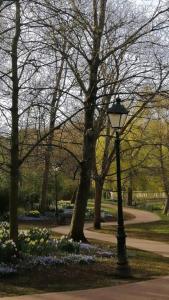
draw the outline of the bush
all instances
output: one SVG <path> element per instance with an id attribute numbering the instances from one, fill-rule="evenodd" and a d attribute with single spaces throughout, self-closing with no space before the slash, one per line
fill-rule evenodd
<path id="1" fill-rule="evenodd" d="M 37 210 L 32 210 L 28 212 L 25 214 L 25 215 L 29 217 L 39 218 L 40 216 L 40 212 Z"/>
<path id="2" fill-rule="evenodd" d="M 19 244 L 19 250 L 23 252 L 23 253 L 27 253 L 33 255 L 46 255 L 50 254 L 56 249 L 56 245 L 55 240 L 51 239 L 50 236 L 51 232 L 48 229 L 44 228 L 43 229 L 37 228 L 32 228 L 26 233 L 24 232 L 20 232 L 19 237 L 19 241 L 18 246 Z"/>
<path id="3" fill-rule="evenodd" d="M 16 255 L 17 253 L 17 249 L 15 244 L 11 239 L 10 241 L 9 232 L 9 223 L 5 222 L 1 222 L 0 225 L 0 262 L 8 262 L 12 260 Z"/>
<path id="4" fill-rule="evenodd" d="M 72 239 L 68 239 L 68 238 L 64 236 L 62 237 L 61 238 L 57 240 L 57 249 L 61 251 L 62 252 L 74 253 L 78 254 L 80 250 L 80 243 L 78 242 L 73 241 Z"/>
<path id="5" fill-rule="evenodd" d="M 16 244 L 11 240 L 9 240 L 3 241 L 1 239 L 0 244 L 0 261 L 3 262 L 9 262 L 14 258 L 16 257 L 17 253 L 17 249 Z"/>
<path id="6" fill-rule="evenodd" d="M 7 211 L 8 213 L 9 207 L 9 193 L 8 189 L 1 189 L 0 192 L 0 214 L 2 215 L 6 213 Z"/>
<path id="7" fill-rule="evenodd" d="M 71 201 L 62 200 L 61 199 L 58 203 L 59 208 L 61 209 L 65 209 L 65 208 L 69 209 L 73 209 L 74 205 L 69 202 Z"/>
<path id="8" fill-rule="evenodd" d="M 85 217 L 88 221 L 89 220 L 93 219 L 94 215 L 94 209 L 89 209 L 87 208 L 86 210 Z"/>
<path id="9" fill-rule="evenodd" d="M 16 268 L 13 268 L 15 267 L 8 265 L 10 264 L 0 263 L 0 277 L 8 277 L 10 275 L 16 274 L 17 272 Z"/>
<path id="10" fill-rule="evenodd" d="M 50 232 L 49 230 L 45 228 L 39 229 L 41 228 L 32 228 L 28 231 L 28 235 L 31 240 L 37 240 L 41 241 L 39 240 L 44 239 L 45 241 L 49 239 L 51 234 L 51 230 Z"/>
<path id="11" fill-rule="evenodd" d="M 35 192 L 30 192 L 25 190 L 21 190 L 19 194 L 19 204 L 20 206 L 26 208 L 24 209 L 28 209 L 33 210 L 34 209 L 34 205 L 39 203 L 39 194 Z"/>
<path id="12" fill-rule="evenodd" d="M 9 223 L 5 222 L 1 222 L 0 225 L 0 242 L 2 243 L 6 241 L 7 240 L 9 240 Z"/>
<path id="13" fill-rule="evenodd" d="M 27 253 L 33 255 L 42 255 L 42 256 L 51 254 L 52 253 L 56 250 L 56 245 L 53 240 L 46 240 L 42 239 L 38 240 L 32 240 L 28 237 L 25 241 L 21 243 L 21 250 L 23 253 Z"/>

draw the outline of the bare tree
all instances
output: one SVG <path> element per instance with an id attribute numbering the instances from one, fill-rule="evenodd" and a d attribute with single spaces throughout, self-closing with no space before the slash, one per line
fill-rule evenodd
<path id="1" fill-rule="evenodd" d="M 114 6 L 112 9 L 112 3 L 108 1 L 103 1 L 94 1 L 88 6 L 85 0 L 80 3 L 77 1 L 68 1 L 66 7 L 62 4 L 59 9 L 51 3 L 44 1 L 52 13 L 58 16 L 59 10 L 62 10 L 63 16 L 60 22 L 62 25 L 61 29 L 56 28 L 56 35 L 64 37 L 69 48 L 69 52 L 65 56 L 68 65 L 82 93 L 82 104 L 84 107 L 84 129 L 83 156 L 81 164 L 81 172 L 79 188 L 77 196 L 69 235 L 76 240 L 85 240 L 83 231 L 85 211 L 90 188 L 90 181 L 97 135 L 94 126 L 95 114 L 102 103 L 101 98 L 118 93 L 120 87 L 120 94 L 124 94 L 125 98 L 133 93 L 134 89 L 136 94 L 144 78 L 146 83 L 151 75 L 150 63 L 145 77 L 145 71 L 144 64 L 147 60 L 142 63 L 137 58 L 138 52 L 148 50 L 148 45 L 144 47 L 150 37 L 153 39 L 152 33 L 164 27 L 166 17 L 167 7 L 157 6 L 151 15 L 146 16 L 142 18 L 139 13 L 134 15 L 127 7 L 123 2 L 118 3 L 114 2 Z M 127 76 L 124 69 L 117 66 L 125 66 L 116 62 L 117 58 L 122 60 L 127 64 L 130 60 L 130 74 Z M 115 77 L 110 77 L 112 74 L 112 68 L 117 68 L 117 72 L 114 72 Z M 58 41 L 58 47 L 62 54 L 62 50 Z M 138 71 L 136 76 L 134 73 L 134 68 Z M 143 101 L 143 108 L 148 102 Z M 117 20 L 117 9 L 119 13 L 119 17 Z M 107 82 L 102 81 L 106 76 Z M 138 114 L 141 109 L 139 108 L 136 115 Z M 117 76 L 121 71 L 120 78 Z M 112 157 L 113 153 L 111 153 L 110 158 Z M 112 21 L 112 14 L 114 18 Z M 108 170 L 108 163 L 106 169 Z"/>
<path id="2" fill-rule="evenodd" d="M 147 60 L 141 61 L 142 55 L 138 57 L 138 53 L 147 50 L 147 57 L 149 52 L 149 46 L 156 42 L 153 33 L 167 26 L 166 22 L 168 7 L 159 5 L 152 13 L 142 17 L 139 12 L 132 13 L 133 6 L 129 8 L 130 2 L 94 0 L 89 3 L 85 1 L 50 1 L 46 0 L 26 2 L 19 0 L 11 3 L 12 7 L 10 12 L 14 18 L 11 22 L 10 30 L 3 32 L 4 40 L 1 47 L 7 58 L 7 62 L 3 66 L 0 79 L 7 90 L 1 89 L 2 97 L 11 101 L 12 92 L 12 107 L 1 107 L 1 113 L 5 108 L 11 119 L 11 179 L 11 188 L 13 200 L 11 200 L 11 238 L 17 240 L 17 207 L 19 168 L 26 161 L 39 145 L 48 144 L 49 150 L 54 131 L 61 128 L 66 122 L 73 120 L 74 116 L 83 111 L 83 146 L 79 187 L 75 203 L 70 232 L 70 236 L 76 240 L 86 240 L 83 232 L 85 213 L 88 199 L 96 145 L 99 132 L 104 128 L 106 111 L 112 95 L 119 93 L 127 100 L 132 93 L 138 94 L 138 87 L 148 84 L 150 79 L 156 85 L 160 81 L 153 78 L 150 64 L 146 66 Z M 57 85 L 55 77 L 59 78 L 59 73 L 53 72 L 56 60 L 48 49 L 52 49 L 57 52 L 65 63 L 67 70 L 65 74 L 65 88 Z M 33 142 L 29 145 L 25 143 L 30 129 L 34 128 L 36 133 L 36 141 L 34 136 Z M 57 100 L 60 93 L 65 95 L 66 101 L 57 108 Z M 50 48 L 47 40 L 44 39 L 42 31 L 49 35 L 55 35 L 55 39 L 49 39 Z M 136 117 L 142 108 L 147 105 L 147 99 L 142 101 L 135 115 Z M 113 155 L 111 151 L 104 173 L 107 174 Z M 161 83 L 167 75 L 167 71 L 161 67 Z M 19 134 L 21 128 L 25 130 L 25 134 L 21 138 Z M 9 7 L 5 7 L 3 14 L 8 12 Z M 50 161 L 48 157 L 47 168 L 49 169 Z M 5 39 L 8 35 L 8 46 Z M 155 90 L 161 89 L 160 84 Z M 129 67 L 124 67 L 130 61 Z M 50 104 L 54 103 L 54 110 Z M 56 119 L 56 109 L 58 114 Z M 66 42 L 66 50 L 64 46 Z"/>

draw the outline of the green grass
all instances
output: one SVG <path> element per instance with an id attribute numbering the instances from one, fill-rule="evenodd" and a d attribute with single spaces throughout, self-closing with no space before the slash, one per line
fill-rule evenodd
<path id="1" fill-rule="evenodd" d="M 53 292 L 84 289 L 115 285 L 130 282 L 151 279 L 163 275 L 168 275 L 169 273 L 168 267 L 169 259 L 150 253 L 129 248 L 128 253 L 129 264 L 131 268 L 131 277 L 124 279 L 120 279 L 116 272 L 116 258 L 106 259 L 101 259 L 91 265 L 82 265 L 58 266 L 54 268 L 36 267 L 35 269 L 24 272 L 22 271 L 19 275 L 3 278 L 0 283 L 0 297 L 28 294 Z M 92 243 L 95 243 L 106 250 L 116 251 L 115 247 L 111 246 L 107 243 L 92 241 Z"/>
<path id="2" fill-rule="evenodd" d="M 115 206 L 111 206 L 111 203 L 102 203 L 102 210 L 103 210 L 110 213 L 111 215 L 112 213 L 112 221 L 116 221 L 117 219 L 117 207 Z M 124 213 L 124 220 L 130 220 L 135 218 L 133 214 L 125 212 Z M 94 202 L 91 198 L 88 202 L 88 208 L 90 209 L 94 209 Z"/>
<path id="3" fill-rule="evenodd" d="M 167 220 L 166 220 L 155 221 L 157 222 L 147 223 L 135 224 L 127 225 L 125 226 L 126 232 L 128 237 L 132 237 L 146 239 L 152 240 L 165 242 L 169 243 L 169 221 Z M 105 226 L 103 225 L 102 229 L 98 231 L 100 232 L 110 234 L 116 234 L 116 226 Z"/>

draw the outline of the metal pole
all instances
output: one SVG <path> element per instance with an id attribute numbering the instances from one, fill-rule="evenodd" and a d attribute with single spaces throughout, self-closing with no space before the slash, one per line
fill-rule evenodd
<path id="1" fill-rule="evenodd" d="M 117 219 L 118 217 L 117 236 L 117 255 L 118 261 L 117 263 L 119 267 L 122 266 L 126 266 L 128 265 L 126 253 L 126 236 L 124 227 L 123 208 L 122 196 L 121 179 L 121 175 L 120 156 L 120 138 L 119 133 L 120 132 L 116 131 L 116 138 L 115 142 L 116 154 L 116 165 L 117 179 L 117 183 L 118 207 L 118 212 Z"/>

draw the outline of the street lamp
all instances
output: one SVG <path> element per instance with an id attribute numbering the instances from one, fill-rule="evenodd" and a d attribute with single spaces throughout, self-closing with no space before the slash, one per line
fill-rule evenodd
<path id="1" fill-rule="evenodd" d="M 123 127 L 125 123 L 128 114 L 128 110 L 121 104 L 121 99 L 118 97 L 113 105 L 109 108 L 107 112 L 109 117 L 112 128 L 115 130 L 116 136 L 115 140 L 116 160 L 117 184 L 118 205 L 118 209 L 117 222 L 118 223 L 117 230 L 117 259 L 118 269 L 124 269 L 124 268 L 128 269 L 128 265 L 126 251 L 126 236 L 124 227 L 123 206 L 122 195 L 121 180 L 121 176 L 120 155 L 120 131 Z"/>

